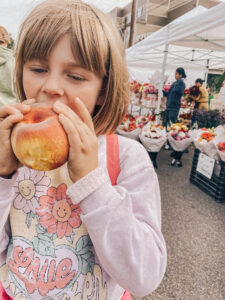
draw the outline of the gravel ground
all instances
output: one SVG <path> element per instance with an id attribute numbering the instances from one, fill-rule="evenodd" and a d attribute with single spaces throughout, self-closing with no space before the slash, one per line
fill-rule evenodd
<path id="1" fill-rule="evenodd" d="M 212 198 L 189 182 L 189 178 L 192 164 L 193 152 L 192 146 L 187 153 L 183 154 L 183 168 L 178 168 L 170 166 L 170 151 L 161 150 L 157 158 L 158 166 L 157 172 L 160 185 L 162 201 L 162 230 L 166 241 L 168 254 L 168 261 L 166 273 L 161 284 L 154 293 L 141 299 L 149 300 L 225 300 L 225 203 L 218 203 Z"/>

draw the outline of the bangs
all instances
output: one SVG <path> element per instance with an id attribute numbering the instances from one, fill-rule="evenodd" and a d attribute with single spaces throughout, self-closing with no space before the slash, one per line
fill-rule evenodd
<path id="1" fill-rule="evenodd" d="M 107 39 L 105 37 L 102 26 L 93 9 L 89 6 L 79 1 L 72 1 L 48 1 L 38 6 L 38 9 L 34 9 L 33 11 L 23 24 L 21 30 L 22 36 L 18 39 L 23 43 L 17 47 L 24 50 L 21 58 L 24 64 L 31 59 L 47 59 L 49 56 L 52 50 L 59 40 L 67 34 L 70 36 L 71 50 L 76 61 L 85 68 L 103 77 L 107 76 L 108 72 L 109 48 Z"/>

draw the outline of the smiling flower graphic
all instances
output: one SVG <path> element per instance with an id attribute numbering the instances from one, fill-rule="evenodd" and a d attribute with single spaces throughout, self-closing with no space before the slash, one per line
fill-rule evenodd
<path id="1" fill-rule="evenodd" d="M 69 237 L 72 233 L 73 228 L 78 228 L 81 224 L 80 216 L 81 210 L 79 205 L 74 205 L 71 200 L 66 194 L 66 190 L 67 188 L 65 184 L 62 184 L 57 187 L 59 188 L 52 187 L 48 188 L 47 195 L 40 197 L 40 207 L 36 211 L 40 218 L 40 225 L 45 228 L 48 233 L 53 234 L 57 234 L 57 237 L 61 239 L 65 236 Z"/>
<path id="2" fill-rule="evenodd" d="M 25 168 L 21 168 L 20 171 L 19 175 L 17 179 L 16 184 L 14 187 L 16 196 L 15 195 L 14 204 L 14 208 L 25 211 L 23 212 L 27 214 L 31 213 L 35 214 L 36 207 L 39 207 L 38 198 L 45 193 L 50 183 L 50 178 L 46 176 L 44 172 L 37 172 L 37 171 Z"/>

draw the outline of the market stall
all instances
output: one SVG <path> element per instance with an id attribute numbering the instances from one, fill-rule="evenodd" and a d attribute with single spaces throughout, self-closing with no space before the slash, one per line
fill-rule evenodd
<path id="1" fill-rule="evenodd" d="M 193 107 L 182 102 L 178 122 L 167 128 L 163 127 L 162 118 L 158 118 L 165 108 L 165 100 L 162 96 L 162 89 L 169 89 L 170 85 L 174 80 L 174 72 L 177 67 L 184 67 L 187 74 L 186 85 L 188 89 L 184 92 L 183 99 L 190 94 L 190 88 L 198 77 L 207 79 L 209 69 L 225 69 L 225 4 L 223 3 L 210 9 L 198 7 L 148 37 L 127 50 L 127 61 L 131 79 L 131 114 L 127 116 L 117 133 L 133 138 L 142 143 L 148 152 L 155 168 L 157 168 L 156 158 L 158 153 L 166 142 L 170 143 L 173 151 L 169 156 L 174 157 L 181 156 L 192 143 L 196 147 L 190 181 L 208 192 L 213 185 L 215 191 L 210 193 L 217 201 L 225 201 L 225 190 L 220 189 L 218 184 L 225 183 L 224 173 L 225 129 L 225 115 L 217 110 L 207 112 L 205 116 L 201 111 L 196 115 L 197 121 L 194 127 L 191 121 Z M 206 167 L 207 163 L 211 162 L 211 169 Z M 213 183 L 216 179 L 217 184 Z"/>
<path id="2" fill-rule="evenodd" d="M 191 86 L 194 82 L 195 78 L 199 77 L 207 79 L 208 71 L 209 68 L 216 69 L 220 68 L 225 69 L 225 3 L 222 3 L 210 9 L 206 9 L 200 6 L 197 7 L 146 38 L 142 41 L 127 49 L 127 62 L 131 77 L 135 77 L 142 73 L 141 79 L 147 80 L 151 77 L 152 67 L 157 65 L 161 75 L 160 83 L 158 87 L 159 93 L 158 109 L 159 111 L 162 93 L 162 89 L 165 79 L 165 75 L 174 76 L 174 69 L 178 66 L 183 66 L 187 72 L 187 86 Z"/>

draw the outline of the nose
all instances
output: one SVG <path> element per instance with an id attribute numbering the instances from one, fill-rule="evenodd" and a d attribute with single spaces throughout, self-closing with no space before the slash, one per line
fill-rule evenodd
<path id="1" fill-rule="evenodd" d="M 64 94 L 64 90 L 60 84 L 60 79 L 56 76 L 49 74 L 46 79 L 42 87 L 42 92 L 50 96 L 63 96 Z"/>

